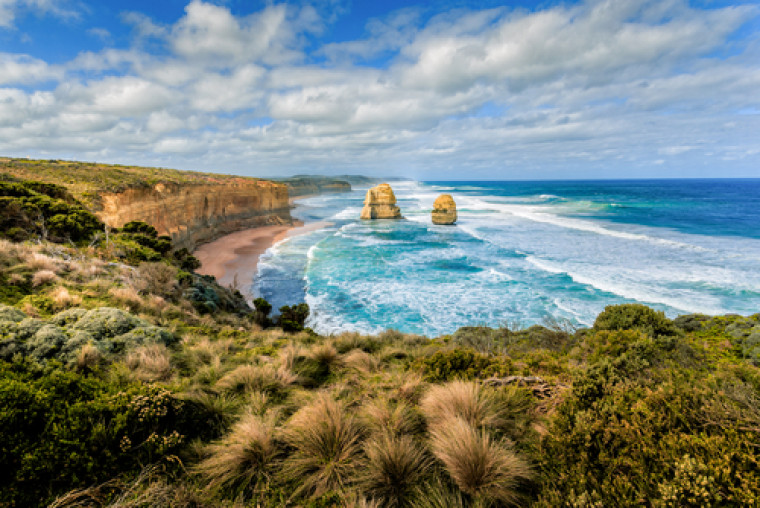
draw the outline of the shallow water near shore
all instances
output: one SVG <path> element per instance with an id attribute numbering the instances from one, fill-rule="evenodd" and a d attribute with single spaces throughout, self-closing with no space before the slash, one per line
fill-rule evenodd
<path id="1" fill-rule="evenodd" d="M 349 193 L 323 195 L 300 200 L 294 215 L 307 224 L 321 221 L 327 224 L 281 241 L 262 255 L 254 284 L 254 296 L 265 296 L 275 307 L 305 301 L 312 309 L 308 325 L 325 334 L 347 330 L 374 332 L 389 328 L 435 336 L 452 332 L 463 325 L 524 326 L 544 323 L 547 318 L 567 320 L 577 325 L 589 325 L 606 305 L 637 301 L 665 311 L 669 317 L 692 312 L 753 314 L 760 311 L 760 180 L 670 180 L 539 182 L 391 182 L 405 221 L 358 221 L 366 188 L 358 188 Z M 434 226 L 429 219 L 433 201 L 443 192 L 451 194 L 459 207 L 457 226 Z"/>

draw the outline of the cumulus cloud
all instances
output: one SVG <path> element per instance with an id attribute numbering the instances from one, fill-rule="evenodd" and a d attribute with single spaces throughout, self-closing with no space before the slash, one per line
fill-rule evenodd
<path id="1" fill-rule="evenodd" d="M 0 54 L 0 141 L 13 152 L 228 171 L 248 171 L 253 174 L 364 171 L 433 177 L 471 177 L 588 176 L 649 176 L 663 174 L 663 167 L 684 168 L 730 162 L 741 173 L 757 158 L 760 116 L 740 113 L 759 109 L 753 99 L 760 84 L 758 49 L 751 40 L 732 39 L 744 22 L 759 15 L 752 5 L 699 10 L 679 0 L 593 0 L 574 6 L 559 6 L 531 12 L 500 9 L 443 12 L 428 19 L 418 9 L 403 9 L 369 22 L 361 39 L 319 45 L 320 35 L 331 20 L 310 6 L 270 5 L 250 15 L 236 15 L 222 5 L 192 0 L 174 24 L 160 24 L 140 13 L 123 13 L 122 20 L 133 28 L 133 46 L 82 53 L 66 65 L 54 66 L 30 55 Z M 719 56 L 730 40 L 732 56 Z M 0 0 L 0 11 L 17 3 Z M 54 82 L 54 89 L 34 86 Z"/>
<path id="2" fill-rule="evenodd" d="M 48 14 L 63 18 L 75 18 L 79 16 L 77 11 L 67 6 L 65 0 L 0 0 L 0 28 L 10 29 L 14 27 L 14 23 L 20 12 L 29 11 L 44 14 Z"/>

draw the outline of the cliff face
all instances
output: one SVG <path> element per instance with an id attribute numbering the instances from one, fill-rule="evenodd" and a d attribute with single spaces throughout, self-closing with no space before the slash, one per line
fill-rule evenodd
<path id="1" fill-rule="evenodd" d="M 120 192 L 104 193 L 99 196 L 100 208 L 96 213 L 110 227 L 120 227 L 130 221 L 137 220 L 146 222 L 154 226 L 160 234 L 171 236 L 176 249 L 185 247 L 192 251 L 197 245 L 241 229 L 270 224 L 283 224 L 291 221 L 287 187 L 283 184 L 269 181 L 238 178 L 214 182 L 180 184 L 176 183 L 158 183 L 151 186 L 133 187 Z"/>

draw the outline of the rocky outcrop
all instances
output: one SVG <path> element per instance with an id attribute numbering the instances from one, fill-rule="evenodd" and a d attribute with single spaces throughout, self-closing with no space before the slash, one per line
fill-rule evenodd
<path id="1" fill-rule="evenodd" d="M 96 213 L 103 222 L 112 227 L 120 227 L 126 223 L 135 220 L 147 222 L 156 228 L 160 234 L 171 236 L 175 248 L 185 247 L 192 250 L 198 245 L 238 230 L 270 224 L 282 224 L 291 222 L 288 191 L 286 184 L 248 178 L 227 178 L 216 182 L 212 179 L 197 183 L 176 183 L 166 182 L 128 188 L 122 191 L 102 193 L 99 197 L 99 205 Z"/>
<path id="2" fill-rule="evenodd" d="M 435 200 L 432 213 L 432 223 L 440 225 L 450 225 L 455 223 L 457 219 L 456 203 L 450 194 L 442 194 Z"/>
<path id="3" fill-rule="evenodd" d="M 398 219 L 402 218 L 400 210 L 396 203 L 396 199 L 392 189 L 389 184 L 384 183 L 368 190 L 365 199 L 363 208 L 360 217 L 363 220 L 378 219 Z"/>

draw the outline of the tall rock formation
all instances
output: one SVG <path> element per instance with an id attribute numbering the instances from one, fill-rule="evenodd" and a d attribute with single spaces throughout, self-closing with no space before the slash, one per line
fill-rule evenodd
<path id="1" fill-rule="evenodd" d="M 383 183 L 368 190 L 365 199 L 360 218 L 363 220 L 380 219 L 402 219 L 400 210 L 396 203 L 396 199 L 390 184 Z"/>
<path id="2" fill-rule="evenodd" d="M 456 203 L 450 194 L 442 194 L 435 200 L 432 213 L 432 223 L 440 225 L 451 225 L 455 223 L 457 219 Z"/>

